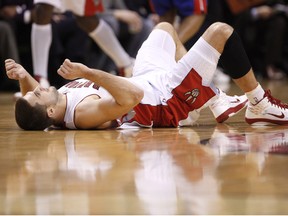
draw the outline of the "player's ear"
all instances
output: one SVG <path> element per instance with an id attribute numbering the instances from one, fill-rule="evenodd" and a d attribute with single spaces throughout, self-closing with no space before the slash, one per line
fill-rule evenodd
<path id="1" fill-rule="evenodd" d="M 46 110 L 47 114 L 50 118 L 53 118 L 56 112 L 54 111 L 56 111 L 54 106 L 48 106 Z"/>

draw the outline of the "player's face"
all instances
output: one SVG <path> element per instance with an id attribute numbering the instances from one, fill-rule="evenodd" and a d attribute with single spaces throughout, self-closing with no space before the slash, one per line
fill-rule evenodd
<path id="1" fill-rule="evenodd" d="M 41 105 L 45 105 L 47 106 L 56 104 L 58 100 L 59 94 L 55 87 L 44 88 L 40 86 L 39 86 L 33 91 L 29 91 L 23 98 L 25 99 L 33 106 L 37 103 Z"/>

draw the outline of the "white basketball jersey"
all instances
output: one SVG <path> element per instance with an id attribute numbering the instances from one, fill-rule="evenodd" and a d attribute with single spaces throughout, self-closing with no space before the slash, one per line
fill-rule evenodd
<path id="1" fill-rule="evenodd" d="M 64 118 L 65 126 L 70 129 L 76 129 L 74 122 L 74 115 L 76 106 L 85 98 L 88 96 L 93 95 L 97 95 L 101 98 L 109 96 L 111 97 L 110 93 L 108 93 L 108 91 L 103 88 L 98 86 L 94 83 L 88 80 L 84 79 L 79 79 L 74 81 L 70 82 L 59 89 L 58 91 L 66 95 L 67 101 L 65 116 Z"/>

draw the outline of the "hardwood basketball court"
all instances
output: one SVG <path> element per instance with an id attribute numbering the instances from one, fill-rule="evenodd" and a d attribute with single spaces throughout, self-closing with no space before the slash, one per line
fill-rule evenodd
<path id="1" fill-rule="evenodd" d="M 13 93 L 1 92 L 0 98 L 0 214 L 109 214 L 127 215 L 128 214 L 156 215 L 203 214 L 288 214 L 288 127 L 282 126 L 254 128 L 244 122 L 244 111 L 228 120 L 226 124 L 216 124 L 209 109 L 202 112 L 198 125 L 189 128 L 167 129 L 157 129 L 89 131 L 54 130 L 50 131 L 23 131 L 18 128 L 14 120 L 14 108 Z M 263 87 L 271 89 L 273 96 L 288 102 L 287 81 L 282 82 L 263 82 Z M 241 94 L 237 87 L 232 84 L 227 94 Z"/>

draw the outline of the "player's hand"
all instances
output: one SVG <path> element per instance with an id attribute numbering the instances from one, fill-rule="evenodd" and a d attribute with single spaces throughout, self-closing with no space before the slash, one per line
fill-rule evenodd
<path id="1" fill-rule="evenodd" d="M 5 65 L 6 73 L 8 77 L 9 78 L 14 80 L 18 80 L 26 78 L 26 77 L 28 73 L 21 65 L 17 63 L 12 59 L 6 59 L 5 61 Z"/>
<path id="2" fill-rule="evenodd" d="M 83 76 L 83 75 L 88 69 L 88 67 L 80 63 L 71 62 L 69 59 L 65 59 L 65 60 L 58 70 L 57 71 L 59 75 L 66 79 L 71 80 L 78 78 L 84 77 Z"/>

